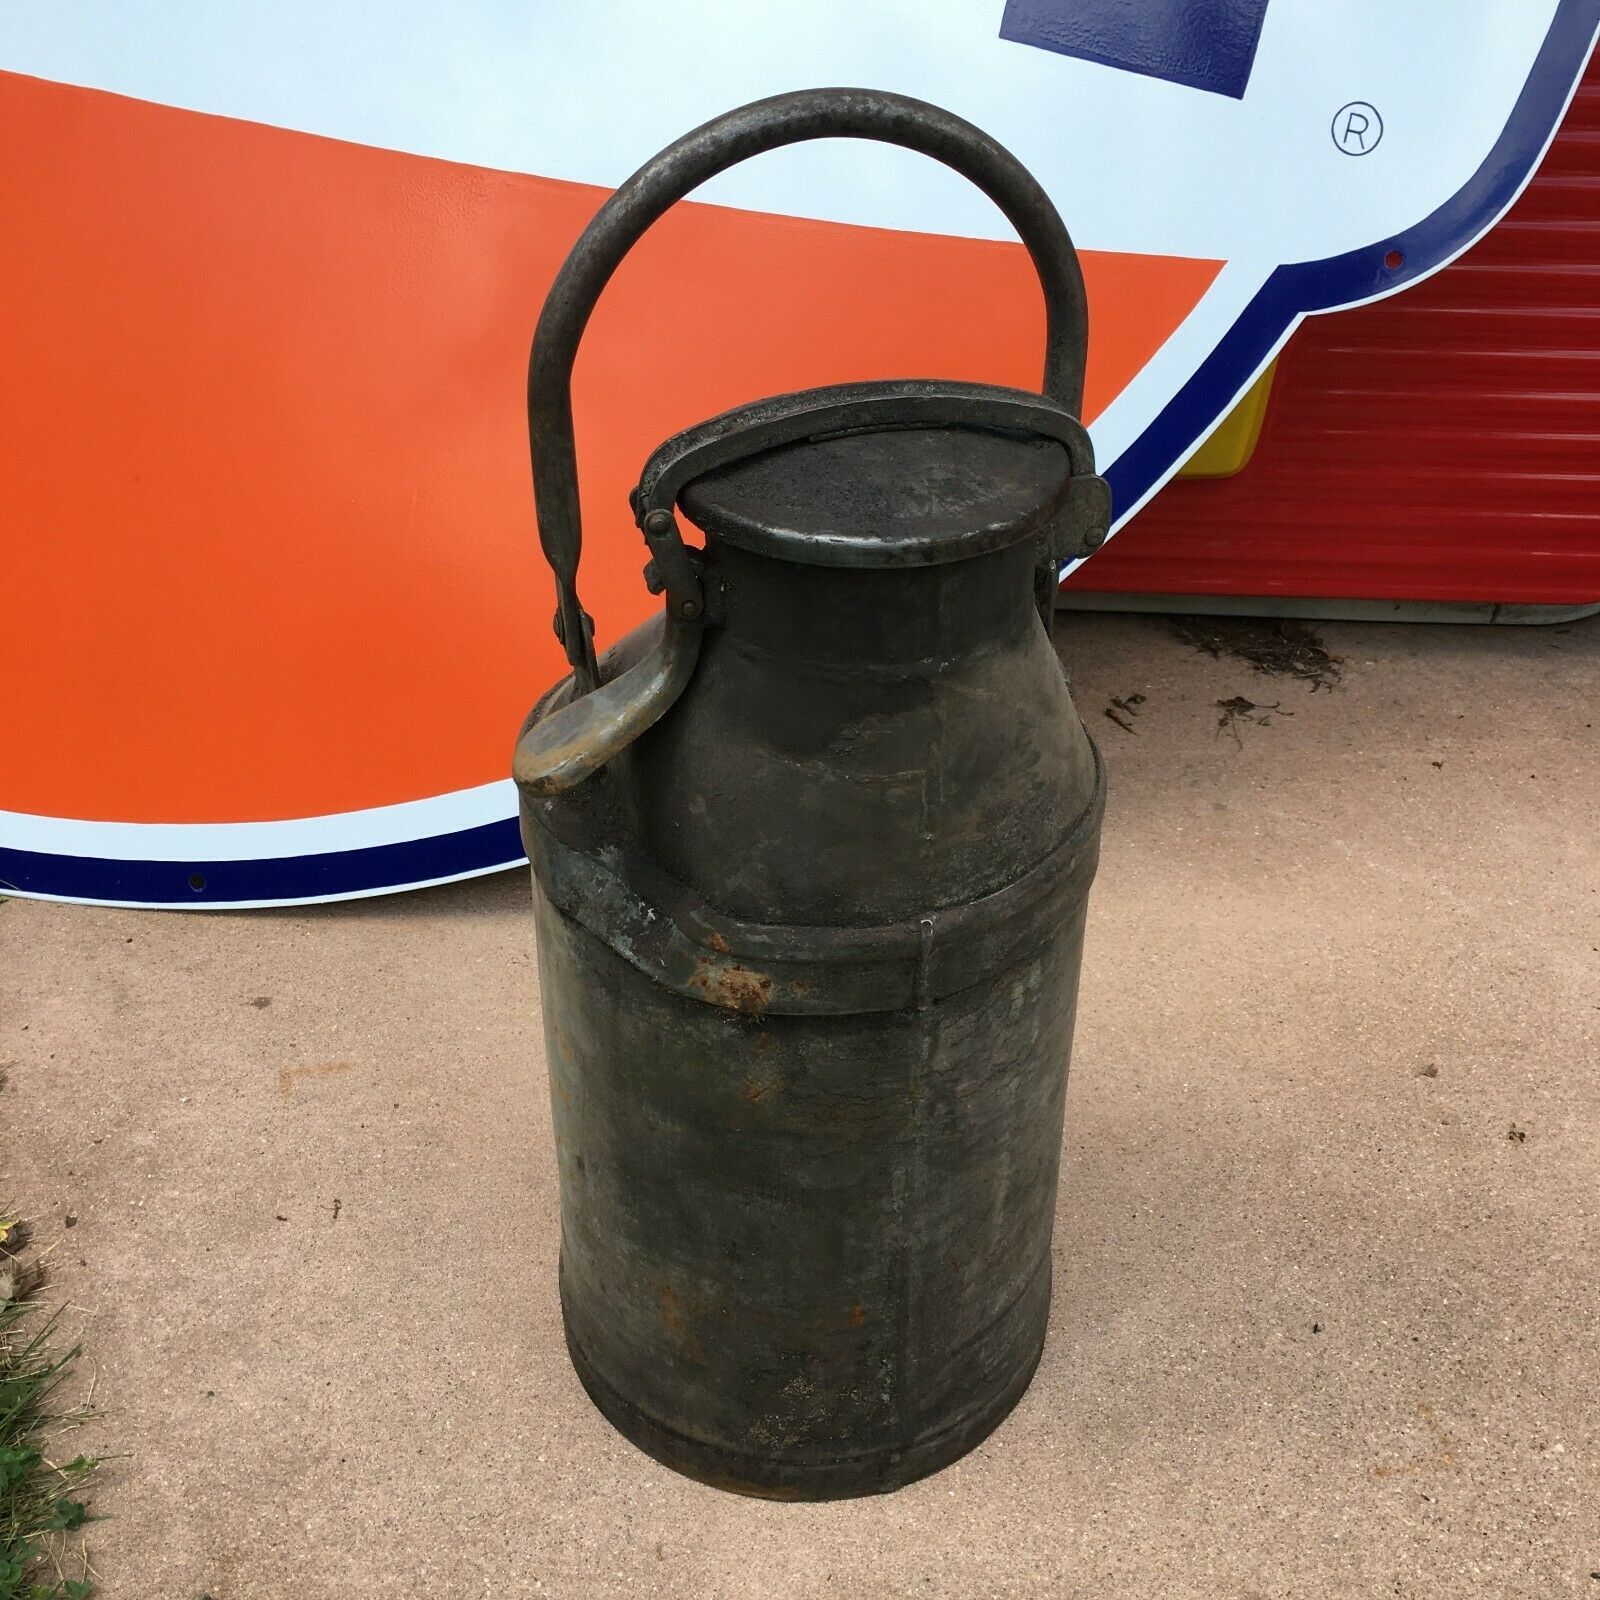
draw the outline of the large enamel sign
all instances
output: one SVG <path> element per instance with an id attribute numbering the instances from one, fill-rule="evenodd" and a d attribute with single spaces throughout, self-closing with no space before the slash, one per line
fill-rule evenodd
<path id="1" fill-rule="evenodd" d="M 527 705 L 564 671 L 533 525 L 521 396 L 531 327 L 556 266 L 606 193 L 656 148 L 712 114 L 778 90 L 844 83 L 893 89 L 944 104 L 998 137 L 1042 178 L 1083 252 L 1092 324 L 1086 415 L 1123 521 L 1181 465 L 1304 317 L 1400 290 L 1463 251 L 1510 204 L 1544 153 L 1600 28 L 1600 0 L 618 0 L 411 0 L 387 6 L 251 0 L 175 8 L 163 0 L 10 0 L 0 41 L 0 581 L 0 892 L 147 906 L 241 906 L 375 893 L 486 872 L 520 859 L 508 751 Z M 884 147 L 826 143 L 779 152 L 722 177 L 653 232 L 606 294 L 577 370 L 578 445 L 601 644 L 649 614 L 626 493 L 649 449 L 674 430 L 754 396 L 844 379 L 925 374 L 1033 385 L 1043 320 L 1028 260 L 981 196 L 938 167 Z"/>

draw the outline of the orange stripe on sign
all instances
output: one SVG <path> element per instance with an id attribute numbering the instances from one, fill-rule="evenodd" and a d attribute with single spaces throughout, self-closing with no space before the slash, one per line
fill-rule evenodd
<path id="1" fill-rule="evenodd" d="M 0 807 L 60 817 L 155 822 L 260 820 L 340 812 L 445 793 L 505 776 L 513 733 L 533 698 L 565 670 L 549 628 L 554 594 L 535 539 L 522 402 L 528 344 L 544 291 L 603 190 L 377 150 L 0 74 L 0 204 L 10 242 L 0 259 L 0 498 L 6 534 L 0 569 L 9 614 L 0 635 L 5 744 Z M 626 495 L 648 451 L 667 434 L 743 399 L 818 383 L 907 374 L 1036 383 L 1043 317 L 1028 258 L 1016 244 L 916 235 L 687 204 L 672 212 L 625 265 L 592 324 L 576 377 L 587 543 L 585 597 L 609 640 L 651 611 Z M 1087 407 L 1101 410 L 1193 307 L 1219 268 L 1216 262 L 1087 254 L 1093 327 Z"/>

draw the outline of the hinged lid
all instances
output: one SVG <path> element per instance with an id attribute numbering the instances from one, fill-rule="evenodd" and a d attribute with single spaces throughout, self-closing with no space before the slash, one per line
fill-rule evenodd
<path id="1" fill-rule="evenodd" d="M 687 562 L 673 512 L 678 504 L 709 535 L 747 549 L 805 564 L 853 567 L 927 565 L 963 559 L 1041 535 L 1041 562 L 1089 552 L 1104 539 L 1110 520 L 1109 490 L 1095 474 L 1089 438 L 1076 418 L 1046 397 L 997 386 L 934 380 L 894 380 L 833 386 L 773 397 L 723 413 L 662 443 L 646 464 L 632 502 L 672 608 L 674 575 Z"/>
<path id="2" fill-rule="evenodd" d="M 926 426 L 868 431 L 790 443 L 706 472 L 683 487 L 679 501 L 690 520 L 712 537 L 755 552 L 805 564 L 850 567 L 916 566 L 954 561 L 996 550 L 1037 535 L 1061 510 L 1072 474 L 1067 450 L 1055 439 L 962 426 Z"/>

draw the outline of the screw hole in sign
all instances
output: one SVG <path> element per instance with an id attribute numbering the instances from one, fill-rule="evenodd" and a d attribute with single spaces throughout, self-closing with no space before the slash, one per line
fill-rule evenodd
<path id="1" fill-rule="evenodd" d="M 1403 264 L 1405 258 L 1403 252 L 1397 249 L 1391 249 L 1384 255 L 1384 264 L 1386 268 L 1392 271 L 1399 269 Z"/>
<path id="2" fill-rule="evenodd" d="M 201 872 L 193 872 L 188 879 L 188 885 L 194 892 L 200 892 L 205 889 L 207 880 Z"/>

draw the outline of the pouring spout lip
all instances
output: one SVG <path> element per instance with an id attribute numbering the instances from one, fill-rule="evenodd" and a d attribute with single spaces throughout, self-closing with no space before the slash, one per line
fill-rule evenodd
<path id="1" fill-rule="evenodd" d="M 571 674 L 542 696 L 519 733 L 513 756 L 512 775 L 521 793 L 540 800 L 567 792 L 598 771 L 664 715 L 687 688 L 698 660 L 702 629 L 665 613 L 628 636 L 602 660 L 603 681 L 591 692 L 579 696 Z"/>

